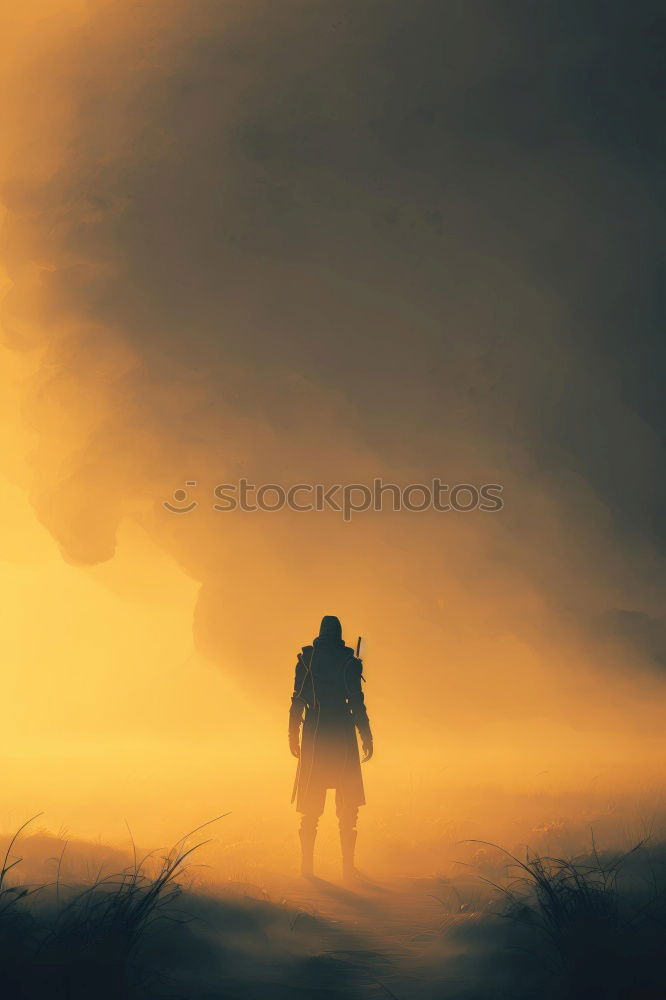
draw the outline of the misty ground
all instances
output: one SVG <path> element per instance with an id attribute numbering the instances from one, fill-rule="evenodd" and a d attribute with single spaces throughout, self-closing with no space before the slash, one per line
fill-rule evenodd
<path id="1" fill-rule="evenodd" d="M 216 869 L 183 866 L 151 903 L 146 921 L 135 919 L 156 883 L 154 874 L 143 883 L 130 880 L 131 893 L 122 900 L 116 873 L 137 870 L 127 853 L 101 844 L 67 841 L 42 833 L 26 836 L 11 848 L 10 857 L 23 860 L 0 881 L 0 953 L 6 995 L 18 1000 L 98 998 L 102 1000 L 219 1000 L 278 1000 L 394 997 L 398 1000 L 566 1000 L 662 1000 L 666 993 L 666 851 L 654 838 L 631 854 L 592 848 L 570 863 L 535 863 L 526 874 L 520 859 L 484 844 L 459 844 L 459 860 L 444 863 L 441 872 L 413 877 L 363 878 L 349 888 L 330 875 L 309 881 L 257 867 L 249 874 L 226 877 Z"/>
<path id="2" fill-rule="evenodd" d="M 322 995 L 396 996 L 419 1000 L 442 995 L 445 988 L 464 985 L 462 969 L 458 967 L 459 958 L 465 951 L 464 945 L 455 942 L 454 926 L 461 930 L 469 924 L 471 915 L 486 910 L 489 899 L 477 879 L 461 876 L 455 883 L 438 877 L 402 878 L 381 881 L 361 879 L 352 887 L 325 879 L 302 880 L 266 875 L 263 891 L 296 910 L 290 926 L 306 948 L 313 947 L 311 958 L 289 984 L 295 988 L 306 985 L 302 977 L 308 978 L 308 969 L 316 971 L 316 980 L 310 985 L 322 990 Z"/>

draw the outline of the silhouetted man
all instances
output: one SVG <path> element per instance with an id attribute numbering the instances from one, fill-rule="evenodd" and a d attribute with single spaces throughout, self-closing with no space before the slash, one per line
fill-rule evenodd
<path id="1" fill-rule="evenodd" d="M 339 825 L 344 877 L 348 880 L 355 875 L 354 862 L 358 809 L 365 801 L 356 732 L 358 728 L 364 752 L 363 763 L 373 756 L 373 741 L 362 689 L 362 661 L 344 644 L 339 618 L 326 615 L 322 620 L 319 634 L 312 645 L 304 646 L 298 656 L 289 720 L 289 740 L 291 753 L 299 759 L 292 801 L 296 799 L 296 810 L 302 814 L 300 829 L 302 873 L 306 878 L 312 876 L 314 847 L 318 822 L 323 811 L 327 788 L 336 789 L 336 811 Z"/>

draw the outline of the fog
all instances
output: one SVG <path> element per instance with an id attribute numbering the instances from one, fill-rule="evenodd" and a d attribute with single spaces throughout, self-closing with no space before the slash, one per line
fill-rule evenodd
<path id="1" fill-rule="evenodd" d="M 663 783 L 664 656 L 660 359 L 663 300 L 659 275 L 661 37 L 653 4 L 549 3 L 516 11 L 501 3 L 285 2 L 33 3 L 5 18 L 3 34 L 2 273 L 2 558 L 5 830 L 41 809 L 49 830 L 126 843 L 126 821 L 142 842 L 170 841 L 198 822 L 231 810 L 218 835 L 221 866 L 295 865 L 287 716 L 296 652 L 315 635 L 322 614 L 338 614 L 350 643 L 363 634 L 367 702 L 376 739 L 358 848 L 385 870 L 433 868 L 467 835 L 534 840 L 561 824 L 573 835 L 599 823 L 615 838 L 658 817 Z M 216 512 L 214 488 L 244 476 L 254 483 L 429 482 L 502 484 L 501 512 L 360 512 L 347 524 L 336 512 Z M 189 480 L 197 509 L 176 515 L 162 505 Z M 645 39 L 655 37 L 654 60 L 645 57 Z M 330 829 L 323 856 L 335 857 Z"/>

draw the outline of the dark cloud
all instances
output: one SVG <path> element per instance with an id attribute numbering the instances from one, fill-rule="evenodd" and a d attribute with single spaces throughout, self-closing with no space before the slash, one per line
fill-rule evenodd
<path id="1" fill-rule="evenodd" d="M 117 520 L 151 497 L 161 497 L 192 475 L 296 479 L 383 475 L 500 481 L 507 486 L 507 510 L 492 522 L 430 522 L 427 537 L 404 523 L 349 530 L 301 519 L 262 529 L 238 524 L 227 534 L 152 525 L 203 586 L 197 620 L 200 642 L 217 656 L 242 653 L 261 599 L 238 603 L 257 583 L 245 556 L 267 550 L 261 581 L 284 612 L 285 644 L 306 565 L 311 594 L 323 589 L 332 552 L 350 568 L 360 541 L 395 579 L 398 596 L 431 617 L 442 579 L 469 577 L 497 612 L 489 636 L 504 623 L 531 642 L 548 632 L 544 618 L 506 604 L 502 580 L 538 591 L 556 621 L 594 637 L 598 616 L 626 604 L 643 620 L 657 613 L 659 568 L 652 551 L 663 537 L 662 284 L 664 21 L 657 4 L 374 2 L 212 4 L 198 1 L 145 8 L 103 7 L 51 54 L 52 79 L 65 84 L 74 112 L 56 170 L 44 185 L 12 177 L 6 188 L 15 310 L 51 322 L 76 316 L 76 331 L 52 336 L 52 369 L 25 411 L 48 439 L 49 399 L 62 394 L 76 408 L 92 382 L 103 385 L 107 411 L 61 468 L 37 467 L 36 506 L 70 559 L 89 563 L 111 556 Z M 21 265 L 37 248 L 53 265 L 42 277 L 37 301 L 26 304 Z M 100 365 L 97 353 L 108 340 L 126 345 L 134 360 Z M 644 654 L 643 629 L 621 628 Z M 430 549 L 440 546 L 445 567 L 430 565 Z M 316 619 L 315 598 L 302 600 Z"/>
<path id="2" fill-rule="evenodd" d="M 658 664 L 662 669 L 666 667 L 666 621 L 665 617 L 653 618 L 641 612 L 625 609 L 614 609 L 608 613 L 603 622 L 603 633 L 623 642 L 630 648 L 637 648 L 642 654 L 648 663 Z"/>

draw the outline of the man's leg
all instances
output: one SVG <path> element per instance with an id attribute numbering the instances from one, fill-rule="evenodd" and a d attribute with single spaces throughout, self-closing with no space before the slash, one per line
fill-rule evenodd
<path id="1" fill-rule="evenodd" d="M 358 806 L 346 805 L 343 798 L 338 791 L 336 795 L 336 811 L 338 819 L 342 857 L 343 879 L 348 880 L 353 879 L 356 873 L 354 861 L 357 834 Z"/>
<path id="2" fill-rule="evenodd" d="M 313 865 L 314 847 L 319 819 L 323 811 L 325 800 L 325 788 L 322 792 L 318 789 L 316 794 L 311 793 L 308 798 L 308 809 L 302 813 L 300 822 L 299 835 L 301 847 L 301 873 L 304 878 L 313 877 Z"/>
<path id="3" fill-rule="evenodd" d="M 299 832 L 300 843 L 301 847 L 301 872 L 302 876 L 307 878 L 313 876 L 313 868 L 314 846 L 319 818 L 319 814 L 315 813 L 304 813 L 301 817 Z"/>

